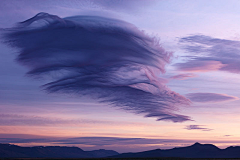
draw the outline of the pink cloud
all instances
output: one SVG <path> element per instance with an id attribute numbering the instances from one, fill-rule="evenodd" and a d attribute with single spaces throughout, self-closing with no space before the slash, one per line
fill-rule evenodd
<path id="1" fill-rule="evenodd" d="M 194 72 L 203 72 L 214 71 L 218 70 L 223 67 L 225 66 L 225 65 L 218 61 L 203 61 L 191 60 L 193 61 L 189 61 L 185 63 L 179 63 L 175 64 L 179 70 L 183 71 Z"/>
<path id="2" fill-rule="evenodd" d="M 183 45 L 184 50 L 192 54 L 190 55 L 192 56 L 184 56 L 184 58 L 189 58 L 187 59 L 189 60 L 184 63 L 178 63 L 173 66 L 176 66 L 178 70 L 184 71 L 199 72 L 204 72 L 217 70 L 226 71 L 234 73 L 240 73 L 240 69 L 239 65 L 240 61 L 240 41 L 233 41 L 233 40 L 213 38 L 208 36 L 200 35 L 195 35 L 186 37 L 180 39 L 180 41 Z"/>
<path id="3" fill-rule="evenodd" d="M 192 73 L 188 73 L 184 74 L 179 74 L 171 77 L 171 79 L 173 79 L 184 80 L 189 78 L 196 77 L 196 75 Z"/>

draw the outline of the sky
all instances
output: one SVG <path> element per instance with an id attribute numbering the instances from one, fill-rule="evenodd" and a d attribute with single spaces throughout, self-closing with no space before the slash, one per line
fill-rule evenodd
<path id="1" fill-rule="evenodd" d="M 0 143 L 9 143 L 24 146 L 54 145 L 59 146 L 77 146 L 84 150 L 105 149 L 112 149 L 121 153 L 142 151 L 159 148 L 164 149 L 191 145 L 196 142 L 213 144 L 221 148 L 240 145 L 239 113 L 240 81 L 240 14 L 239 8 L 240 0 L 170 0 L 166 1 L 160 0 L 47 0 L 43 1 L 33 0 L 1 0 L 0 5 L 0 32 L 1 36 L 0 55 Z"/>

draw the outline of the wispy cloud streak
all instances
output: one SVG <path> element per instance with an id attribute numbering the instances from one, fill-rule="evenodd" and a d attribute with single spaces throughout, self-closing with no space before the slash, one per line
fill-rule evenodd
<path id="1" fill-rule="evenodd" d="M 49 137 L 30 135 L 25 134 L 27 135 L 10 134 L 8 135 L 0 134 L 0 139 L 2 143 L 28 143 L 30 142 L 41 143 L 45 142 L 57 144 L 72 145 L 84 144 L 85 145 L 103 146 L 112 145 L 126 145 L 147 144 L 154 144 L 175 143 L 181 143 L 183 142 L 194 143 L 194 140 L 189 140 L 169 139 L 159 139 L 139 138 L 133 138 L 113 137 L 76 137 L 72 138 L 60 137 Z"/>
<path id="2" fill-rule="evenodd" d="M 32 18 L 20 23 L 15 27 L 9 29 L 5 29 L 3 35 L 5 42 L 11 46 L 19 49 L 19 53 L 17 60 L 22 64 L 30 68 L 28 75 L 35 76 L 41 76 L 50 75 L 53 81 L 43 86 L 49 92 L 75 93 L 81 96 L 88 96 L 92 98 L 97 99 L 101 102 L 107 103 L 138 114 L 145 114 L 145 117 L 157 117 L 157 120 L 164 120 L 176 122 L 183 122 L 191 119 L 187 116 L 181 115 L 174 113 L 180 105 L 185 105 L 189 104 L 189 100 L 182 96 L 170 90 L 163 84 L 163 80 L 155 74 L 163 73 L 165 64 L 170 62 L 171 53 L 163 49 L 156 38 L 150 37 L 139 30 L 133 25 L 123 21 L 101 17 L 91 16 L 79 16 L 63 18 L 45 13 L 40 13 Z"/>
<path id="3" fill-rule="evenodd" d="M 95 5 L 100 6 L 105 9 L 112 10 L 118 10 L 122 11 L 122 10 L 126 12 L 127 11 L 138 11 L 142 9 L 144 7 L 148 6 L 157 2 L 156 0 L 150 0 L 152 1 L 144 0 L 133 1 L 125 0 L 116 1 L 108 0 L 87 0 L 89 1 L 85 1 L 85 3 L 87 2 Z"/>
<path id="4" fill-rule="evenodd" d="M 171 77 L 171 79 L 173 79 L 184 80 L 189 78 L 196 77 L 196 75 L 191 73 L 188 73 L 184 74 L 179 74 Z"/>
<path id="5" fill-rule="evenodd" d="M 224 39 L 220 39 L 207 36 L 203 35 L 194 35 L 192 36 L 184 37 L 180 39 L 181 44 L 183 44 L 183 49 L 192 54 L 193 55 L 184 57 L 189 59 L 184 63 L 178 63 L 174 65 L 178 68 L 178 69 L 183 71 L 204 72 L 208 71 L 219 70 L 226 71 L 234 73 L 240 73 L 240 69 L 239 65 L 240 61 L 240 41 L 236 41 Z"/>
<path id="6" fill-rule="evenodd" d="M 199 130 L 206 131 L 210 131 L 213 130 L 205 127 L 201 127 L 204 125 L 188 125 L 188 127 L 187 125 L 185 129 L 190 130 Z"/>
<path id="7" fill-rule="evenodd" d="M 199 141 L 202 143 L 239 143 L 239 140 L 210 140 L 188 139 L 161 139 L 154 138 L 156 139 L 148 138 L 134 138 L 112 137 L 76 137 L 72 138 L 62 137 L 55 137 L 41 136 L 35 135 L 21 134 L 23 135 L 17 134 L 10 134 L 6 135 L 4 134 L 0 134 L 0 137 L 1 143 L 28 143 L 32 142 L 39 143 L 49 143 L 52 145 L 59 145 L 61 144 L 66 145 L 70 145 L 70 146 L 79 144 L 88 145 L 101 146 L 99 147 L 111 145 L 113 146 L 116 145 L 124 145 L 122 146 L 127 147 L 131 146 L 132 147 L 137 144 L 143 145 L 146 144 L 153 144 L 157 145 L 162 144 L 168 145 L 166 144 L 178 144 L 187 143 L 189 146 L 197 141 Z M 204 130 L 209 131 L 212 130 L 204 127 L 200 127 L 203 125 L 189 125 L 192 126 L 188 128 L 199 130 Z"/>
<path id="8" fill-rule="evenodd" d="M 190 93 L 185 96 L 187 97 L 193 102 L 200 102 L 204 103 L 215 102 L 221 102 L 228 101 L 237 100 L 240 98 L 224 94 L 212 93 Z"/>
<path id="9" fill-rule="evenodd" d="M 111 124 L 111 122 L 109 121 L 101 121 L 99 120 L 97 121 L 85 119 L 73 119 L 53 118 L 37 116 L 29 116 L 17 114 L 0 114 L 0 126 L 49 126 L 58 125 L 63 126 L 61 125 L 72 126 L 80 126 L 84 124 Z"/>

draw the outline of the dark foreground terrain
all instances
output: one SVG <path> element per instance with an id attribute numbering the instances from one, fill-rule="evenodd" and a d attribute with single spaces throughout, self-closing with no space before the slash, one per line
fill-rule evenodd
<path id="1" fill-rule="evenodd" d="M 232 146 L 225 149 L 221 149 L 211 144 L 204 144 L 196 143 L 192 145 L 185 147 L 181 147 L 170 149 L 163 150 L 159 149 L 141 152 L 135 153 L 125 153 L 113 156 L 111 157 L 122 158 L 133 158 L 137 157 L 146 158 L 153 157 L 151 158 L 158 157 L 172 157 L 191 158 L 239 158 L 240 160 L 240 147 L 238 146 L 234 147 Z"/>
<path id="2" fill-rule="evenodd" d="M 0 158 L 41 158 L 39 159 L 46 158 L 96 158 L 107 157 L 116 155 L 120 154 L 118 152 L 111 150 L 104 150 L 104 149 L 89 151 L 85 151 L 77 147 L 68 147 L 52 146 L 42 147 L 44 146 L 30 147 L 21 147 L 16 145 L 6 144 L 0 144 Z"/>
<path id="3" fill-rule="evenodd" d="M 22 147 L 14 145 L 8 144 L 0 144 L 0 159 L 9 159 L 28 160 L 33 159 L 37 160 L 42 159 L 46 160 L 48 159 L 55 160 L 59 159 L 64 160 L 70 159 L 75 160 L 79 159 L 90 160 L 98 159 L 103 160 L 138 160 L 136 159 L 143 160 L 166 160 L 201 159 L 217 159 L 221 160 L 226 159 L 240 159 L 240 146 L 232 147 L 232 146 L 225 149 L 221 149 L 211 144 L 204 144 L 196 143 L 192 145 L 185 147 L 181 147 L 170 149 L 164 149 L 166 150 L 159 149 L 141 152 L 134 153 L 128 152 L 130 153 L 125 153 L 119 154 L 118 152 L 111 150 L 105 150 L 103 149 L 91 151 L 84 151 L 77 147 L 69 147 L 51 146 L 45 147 L 41 146 L 35 147 Z"/>
<path id="4" fill-rule="evenodd" d="M 46 159 L 42 158 L 5 158 L 1 160 L 239 160 L 240 158 L 171 158 L 165 157 L 167 158 L 71 158 L 67 159 L 63 158 L 64 159 L 54 158 L 44 158 Z"/>

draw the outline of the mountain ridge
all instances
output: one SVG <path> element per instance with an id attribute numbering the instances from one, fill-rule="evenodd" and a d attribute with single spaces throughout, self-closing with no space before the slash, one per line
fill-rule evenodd
<path id="1" fill-rule="evenodd" d="M 231 146 L 224 149 L 221 149 L 212 144 L 201 144 L 197 142 L 194 144 L 189 146 L 183 147 L 177 147 L 170 149 L 158 149 L 141 152 L 133 153 L 124 153 L 114 156 L 110 156 L 113 158 L 147 158 L 166 157 L 172 157 L 191 158 L 240 158 L 240 146 L 234 146 L 236 147 Z"/>
<path id="2" fill-rule="evenodd" d="M 221 149 L 212 144 L 201 144 L 197 142 L 194 144 L 189 146 L 183 147 L 177 147 L 170 149 L 157 149 L 140 152 L 132 152 L 119 154 L 119 153 L 113 150 L 108 150 L 102 149 L 90 151 L 85 151 L 80 148 L 76 147 L 58 146 L 45 146 L 23 147 L 19 146 L 10 144 L 0 144 L 0 158 L 101 158 L 105 157 L 114 158 L 147 158 L 166 157 L 170 157 L 193 158 L 240 158 L 240 146 L 230 146 L 224 149 Z"/>
<path id="3" fill-rule="evenodd" d="M 0 142 L 0 158 L 98 158 L 111 156 L 119 154 L 118 152 L 112 150 L 108 150 L 102 149 L 90 151 L 85 151 L 80 148 L 76 147 L 56 146 L 41 146 L 27 147 L 23 147 L 15 145 L 9 144 L 1 144 Z"/>

